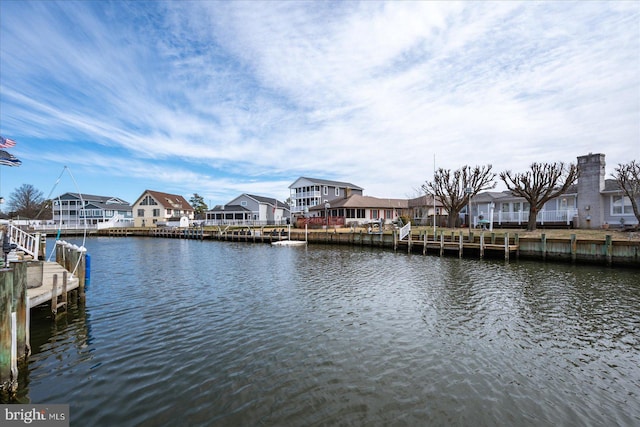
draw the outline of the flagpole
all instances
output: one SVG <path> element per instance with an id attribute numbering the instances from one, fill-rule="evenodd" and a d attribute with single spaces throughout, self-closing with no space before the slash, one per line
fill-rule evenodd
<path id="1" fill-rule="evenodd" d="M 434 211 L 434 240 L 436 239 L 435 234 L 436 236 L 436 199 L 435 190 L 433 195 Z M 433 164 L 434 168 L 433 167 L 434 173 L 434 188 L 435 188 L 436 168 L 436 161 L 435 159 L 436 157 L 434 152 L 433 158 L 434 162 Z"/>

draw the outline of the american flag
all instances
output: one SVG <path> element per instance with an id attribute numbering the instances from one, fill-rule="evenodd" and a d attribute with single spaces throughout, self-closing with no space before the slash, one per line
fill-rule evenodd
<path id="1" fill-rule="evenodd" d="M 14 140 L 6 138 L 0 136 L 0 148 L 10 148 L 15 146 L 16 144 L 16 142 Z"/>

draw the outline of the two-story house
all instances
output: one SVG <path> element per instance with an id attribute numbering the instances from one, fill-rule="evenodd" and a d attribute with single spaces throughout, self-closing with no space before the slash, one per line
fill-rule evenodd
<path id="1" fill-rule="evenodd" d="M 184 217 L 192 221 L 194 217 L 194 209 L 183 196 L 155 191 L 149 190 L 145 190 L 133 205 L 132 209 L 134 216 L 134 227 L 155 227 L 159 225 L 164 225 L 168 222 L 173 221 L 181 222 L 179 220 Z"/>
<path id="2" fill-rule="evenodd" d="M 249 194 L 244 193 L 224 205 L 219 205 L 206 212 L 206 217 L 205 224 L 210 225 L 277 225 L 284 224 L 290 217 L 290 211 L 287 204 L 273 198 Z"/>
<path id="3" fill-rule="evenodd" d="M 334 181 L 314 178 L 301 177 L 289 186 L 290 191 L 291 209 L 291 214 L 303 214 L 311 208 L 315 206 L 323 205 L 328 202 L 329 203 L 336 199 L 343 199 L 352 195 L 363 195 L 363 188 L 347 182 Z"/>
<path id="4" fill-rule="evenodd" d="M 52 217 L 55 224 L 61 228 L 75 228 L 88 226 L 93 227 L 109 222 L 118 221 L 125 224 L 132 222 L 132 208 L 129 203 L 119 198 L 111 196 L 104 196 L 75 193 L 65 193 L 53 199 L 52 200 Z"/>

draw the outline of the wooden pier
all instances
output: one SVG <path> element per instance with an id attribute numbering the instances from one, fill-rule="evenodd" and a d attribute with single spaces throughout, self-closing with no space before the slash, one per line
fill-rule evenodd
<path id="1" fill-rule="evenodd" d="M 492 231 L 470 230 L 445 231 L 438 229 L 435 234 L 430 230 L 412 230 L 405 239 L 400 239 L 397 230 L 371 233 L 366 231 L 345 229 L 309 230 L 291 229 L 290 236 L 291 240 L 304 240 L 311 244 L 336 244 L 378 247 L 427 255 L 509 259 L 518 258 L 579 262 L 640 267 L 640 242 L 614 240 L 609 236 L 602 240 L 580 239 L 573 233 L 570 238 L 556 239 L 549 238 L 543 233 L 538 237 L 520 237 L 518 233 L 497 233 Z M 139 228 L 101 230 L 100 234 L 108 236 L 137 236 L 229 241 L 253 243 L 269 243 L 290 238 L 286 228 L 280 227 L 250 227 L 243 228 L 201 227 L 185 229 Z"/>
<path id="2" fill-rule="evenodd" d="M 30 310 L 34 307 L 49 303 L 54 320 L 59 311 L 66 310 L 70 295 L 74 295 L 79 303 L 84 302 L 85 294 L 84 290 L 85 282 L 86 250 L 63 242 L 56 242 L 56 262 L 49 262 L 33 260 L 19 260 L 9 262 L 9 268 L 0 268 L 0 392 L 10 394 L 14 393 L 17 388 L 18 376 L 18 363 L 26 361 L 31 351 L 29 335 L 30 327 Z"/>

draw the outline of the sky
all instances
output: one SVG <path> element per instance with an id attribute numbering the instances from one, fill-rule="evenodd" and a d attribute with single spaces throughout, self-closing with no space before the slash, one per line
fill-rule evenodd
<path id="1" fill-rule="evenodd" d="M 383 198 L 415 197 L 437 167 L 454 170 L 467 165 L 492 165 L 493 172 L 525 172 L 533 162 L 576 162 L 576 157 L 590 153 L 605 153 L 608 177 L 617 164 L 640 159 L 640 1 L 543 2 L 329 1 L 148 1 L 0 1 L 0 134 L 18 143 L 7 151 L 23 162 L 19 167 L 0 166 L 0 195 L 6 199 L 22 184 L 34 185 L 47 199 L 68 192 L 120 197 L 132 204 L 147 189 L 191 197 L 197 192 L 211 208 L 246 193 L 286 200 L 290 185 L 300 176 L 350 182 L 363 188 L 365 195 Z"/>

